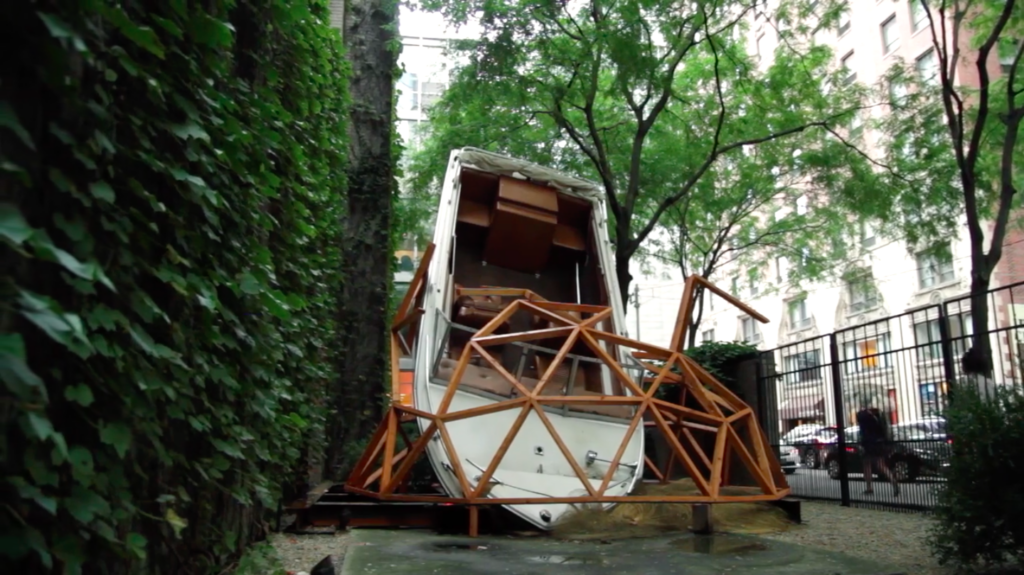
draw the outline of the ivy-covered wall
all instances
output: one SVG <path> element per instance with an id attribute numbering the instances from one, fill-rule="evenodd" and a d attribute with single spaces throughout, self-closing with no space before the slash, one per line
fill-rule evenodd
<path id="1" fill-rule="evenodd" d="M 340 221 L 345 200 L 347 71 L 339 32 L 328 27 L 327 0 L 164 0 L 43 0 L 0 3 L 0 33 L 9 49 L 0 60 L 0 420 L 0 573 L 218 573 L 264 530 L 262 512 L 292 474 L 307 438 L 324 426 L 324 388 L 334 376 L 331 357 L 338 289 Z"/>

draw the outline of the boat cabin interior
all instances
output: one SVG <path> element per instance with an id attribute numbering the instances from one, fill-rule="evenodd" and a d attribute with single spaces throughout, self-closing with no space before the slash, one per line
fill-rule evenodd
<path id="1" fill-rule="evenodd" d="M 610 306 L 608 285 L 600 265 L 597 250 L 599 238 L 594 229 L 593 203 L 529 181 L 466 168 L 461 171 L 461 182 L 455 228 L 455 239 L 448 267 L 454 287 L 443 311 L 451 321 L 446 340 L 435 363 L 434 383 L 448 383 L 471 336 L 514 301 L 514 296 L 467 294 L 465 289 L 527 289 L 549 301 Z M 596 353 L 580 340 L 541 391 L 543 395 L 605 395 L 622 393 L 622 386 L 598 358 Z M 564 338 L 489 346 L 488 351 L 527 388 L 534 388 L 553 360 Z M 474 357 L 461 380 L 460 390 L 504 399 L 514 396 L 517 390 L 483 358 Z M 547 320 L 519 310 L 500 326 L 495 334 L 522 332 L 557 327 Z M 618 418 L 631 416 L 633 409 L 627 406 L 574 406 L 556 409 Z M 599 330 L 614 331 L 610 317 L 597 326 Z M 615 345 L 605 344 L 604 348 L 617 359 Z M 565 312 L 580 318 L 577 312 Z"/>

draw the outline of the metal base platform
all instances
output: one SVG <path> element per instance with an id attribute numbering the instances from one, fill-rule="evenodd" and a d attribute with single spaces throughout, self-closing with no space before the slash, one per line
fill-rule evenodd
<path id="1" fill-rule="evenodd" d="M 344 491 L 344 484 L 336 484 L 312 490 L 307 497 L 281 507 L 278 520 L 278 527 L 281 531 L 281 516 L 286 515 L 295 515 L 292 524 L 283 528 L 285 532 L 299 533 L 328 528 L 340 529 L 359 528 L 400 528 L 429 529 L 439 533 L 476 535 L 528 531 L 536 530 L 530 525 L 497 505 L 460 505 L 444 501 L 444 493 L 437 492 L 437 502 L 429 501 L 431 494 L 422 495 L 423 501 L 409 502 L 384 501 Z"/>

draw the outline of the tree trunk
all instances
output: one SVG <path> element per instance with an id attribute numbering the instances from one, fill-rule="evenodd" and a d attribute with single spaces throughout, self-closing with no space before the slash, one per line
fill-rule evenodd
<path id="1" fill-rule="evenodd" d="M 326 473 L 339 480 L 353 458 L 358 456 L 362 442 L 379 422 L 388 369 L 387 350 L 388 289 L 393 255 L 390 234 L 392 203 L 395 186 L 392 152 L 392 104 L 396 55 L 388 45 L 393 42 L 397 7 L 388 0 L 349 0 L 346 11 L 344 38 L 352 68 L 350 92 L 352 102 L 349 132 L 348 197 L 341 272 L 342 285 L 339 304 L 338 379 L 333 390 L 332 399 L 336 410 L 329 425 L 331 430 Z"/>
<path id="2" fill-rule="evenodd" d="M 629 300 L 629 289 L 633 277 L 629 270 L 629 265 L 631 258 L 635 251 L 624 245 L 629 241 L 623 241 L 616 238 L 615 269 L 620 291 L 619 295 L 623 306 L 627 305 Z"/>
<path id="3" fill-rule="evenodd" d="M 974 375 L 984 377 L 992 377 L 993 369 L 993 356 L 991 346 L 990 330 L 988 326 L 989 308 L 989 295 L 991 271 L 986 262 L 972 262 L 972 276 L 970 296 L 973 334 L 971 340 L 971 346 L 961 359 L 961 366 L 965 375 Z"/>
<path id="4" fill-rule="evenodd" d="M 704 301 L 702 296 L 705 288 L 699 284 L 694 290 L 692 295 L 693 303 L 689 320 L 690 324 L 689 330 L 687 336 L 687 348 L 697 347 L 697 337 L 699 329 L 703 316 L 703 305 Z"/>

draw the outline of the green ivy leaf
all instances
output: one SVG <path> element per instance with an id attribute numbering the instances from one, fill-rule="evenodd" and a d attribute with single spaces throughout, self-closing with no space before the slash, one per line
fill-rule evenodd
<path id="1" fill-rule="evenodd" d="M 95 281 L 99 281 L 109 289 L 116 292 L 112 283 L 96 263 L 83 263 L 71 254 L 55 246 L 49 236 L 44 232 L 34 233 L 31 239 L 32 246 L 43 259 L 56 262 L 68 271 L 84 279 Z"/>
<path id="2" fill-rule="evenodd" d="M 146 555 L 146 547 L 148 544 L 148 540 L 143 535 L 133 532 L 128 534 L 125 541 L 126 546 L 138 559 L 145 559 Z"/>
<path id="3" fill-rule="evenodd" d="M 64 564 L 64 575 L 72 575 L 81 573 L 81 569 L 86 559 L 83 543 L 79 537 L 73 534 L 60 534 L 54 537 L 54 543 L 52 548 L 53 554 L 57 556 Z"/>
<path id="4" fill-rule="evenodd" d="M 24 499 L 32 501 L 36 503 L 52 515 L 56 515 L 57 506 L 57 502 L 55 498 L 45 494 L 36 486 L 25 482 L 21 477 L 13 477 L 9 481 L 15 484 L 20 496 Z"/>
<path id="5" fill-rule="evenodd" d="M 36 12 L 40 19 L 41 19 L 53 38 L 59 39 L 72 38 L 74 34 L 69 26 L 62 20 L 56 16 L 43 12 Z"/>
<path id="6" fill-rule="evenodd" d="M 25 412 L 25 420 L 27 424 L 27 432 L 35 436 L 38 440 L 43 441 L 47 440 L 55 431 L 51 421 L 45 415 L 35 411 Z"/>
<path id="7" fill-rule="evenodd" d="M 0 334 L 0 379 L 8 390 L 18 398 L 24 401 L 41 401 L 48 404 L 48 394 L 44 382 L 29 367 L 25 361 L 25 350 L 24 343 L 20 334 Z"/>
<path id="8" fill-rule="evenodd" d="M 6 128 L 12 131 L 22 142 L 30 150 L 35 151 L 35 145 L 30 135 L 21 124 L 9 102 L 5 101 L 0 101 L 0 127 Z"/>
<path id="9" fill-rule="evenodd" d="M 64 396 L 67 400 L 72 401 L 81 405 L 87 407 L 94 402 L 94 396 L 90 387 L 85 384 L 80 384 L 67 387 L 65 390 Z"/>
<path id="10" fill-rule="evenodd" d="M 106 181 L 99 181 L 89 185 L 90 193 L 96 198 L 110 203 L 114 203 L 116 196 L 112 187 Z"/>
<path id="11" fill-rule="evenodd" d="M 250 273 L 243 274 L 239 282 L 239 288 L 245 293 L 249 295 L 254 295 L 260 293 L 262 290 L 262 286 L 258 280 Z"/>
<path id="12" fill-rule="evenodd" d="M 180 138 L 185 139 L 197 139 L 209 142 L 210 138 L 207 132 L 199 125 L 193 122 L 189 122 L 184 124 L 175 125 L 171 127 L 171 131 Z"/>
<path id="13" fill-rule="evenodd" d="M 54 448 L 51 454 L 51 460 L 54 465 L 60 465 L 69 459 L 69 453 L 65 439 L 62 433 L 56 432 L 50 437 L 54 444 Z"/>
<path id="14" fill-rule="evenodd" d="M 98 516 L 106 515 L 110 513 L 110 507 L 107 501 L 93 491 L 85 487 L 76 485 L 72 487 L 71 495 L 63 500 L 63 505 L 73 517 L 81 523 L 87 525 L 91 522 Z"/>
<path id="15" fill-rule="evenodd" d="M 269 312 L 280 319 L 287 320 L 291 319 L 291 313 L 286 303 L 280 295 L 280 293 L 273 290 L 261 292 L 260 301 L 266 306 Z"/>
<path id="16" fill-rule="evenodd" d="M 114 447 L 120 457 L 123 459 L 126 454 L 131 442 L 131 432 L 127 425 L 121 422 L 112 422 L 101 427 L 100 436 L 101 441 Z"/>
<path id="17" fill-rule="evenodd" d="M 69 448 L 68 453 L 68 460 L 72 467 L 72 474 L 76 480 L 83 484 L 91 484 L 95 474 L 94 461 L 91 451 L 85 447 L 80 445 L 76 445 Z"/>
<path id="18" fill-rule="evenodd" d="M 36 485 L 47 485 L 57 487 L 59 479 L 55 471 L 48 462 L 37 456 L 34 450 L 26 450 L 24 458 L 24 464 Z"/>
<path id="19" fill-rule="evenodd" d="M 0 235 L 9 241 L 16 245 L 20 245 L 26 240 L 32 237 L 33 231 L 18 209 L 14 204 L 4 202 L 0 204 Z"/>
<path id="20" fill-rule="evenodd" d="M 211 442 L 215 448 L 229 456 L 238 459 L 242 459 L 243 456 L 237 445 L 233 442 L 229 442 L 215 438 L 211 438 Z M 215 462 L 220 461 L 215 459 Z"/>
<path id="21" fill-rule="evenodd" d="M 173 508 L 169 507 L 165 513 L 165 519 L 171 526 L 175 533 L 175 537 L 180 539 L 182 530 L 188 526 L 188 521 L 180 517 Z"/>
<path id="22" fill-rule="evenodd" d="M 20 526 L 16 528 L 9 528 L 0 534 L 0 556 L 10 557 L 15 560 L 20 560 L 34 550 L 39 556 L 41 562 L 47 570 L 52 569 L 53 563 L 45 537 L 36 528 L 29 526 Z"/>

